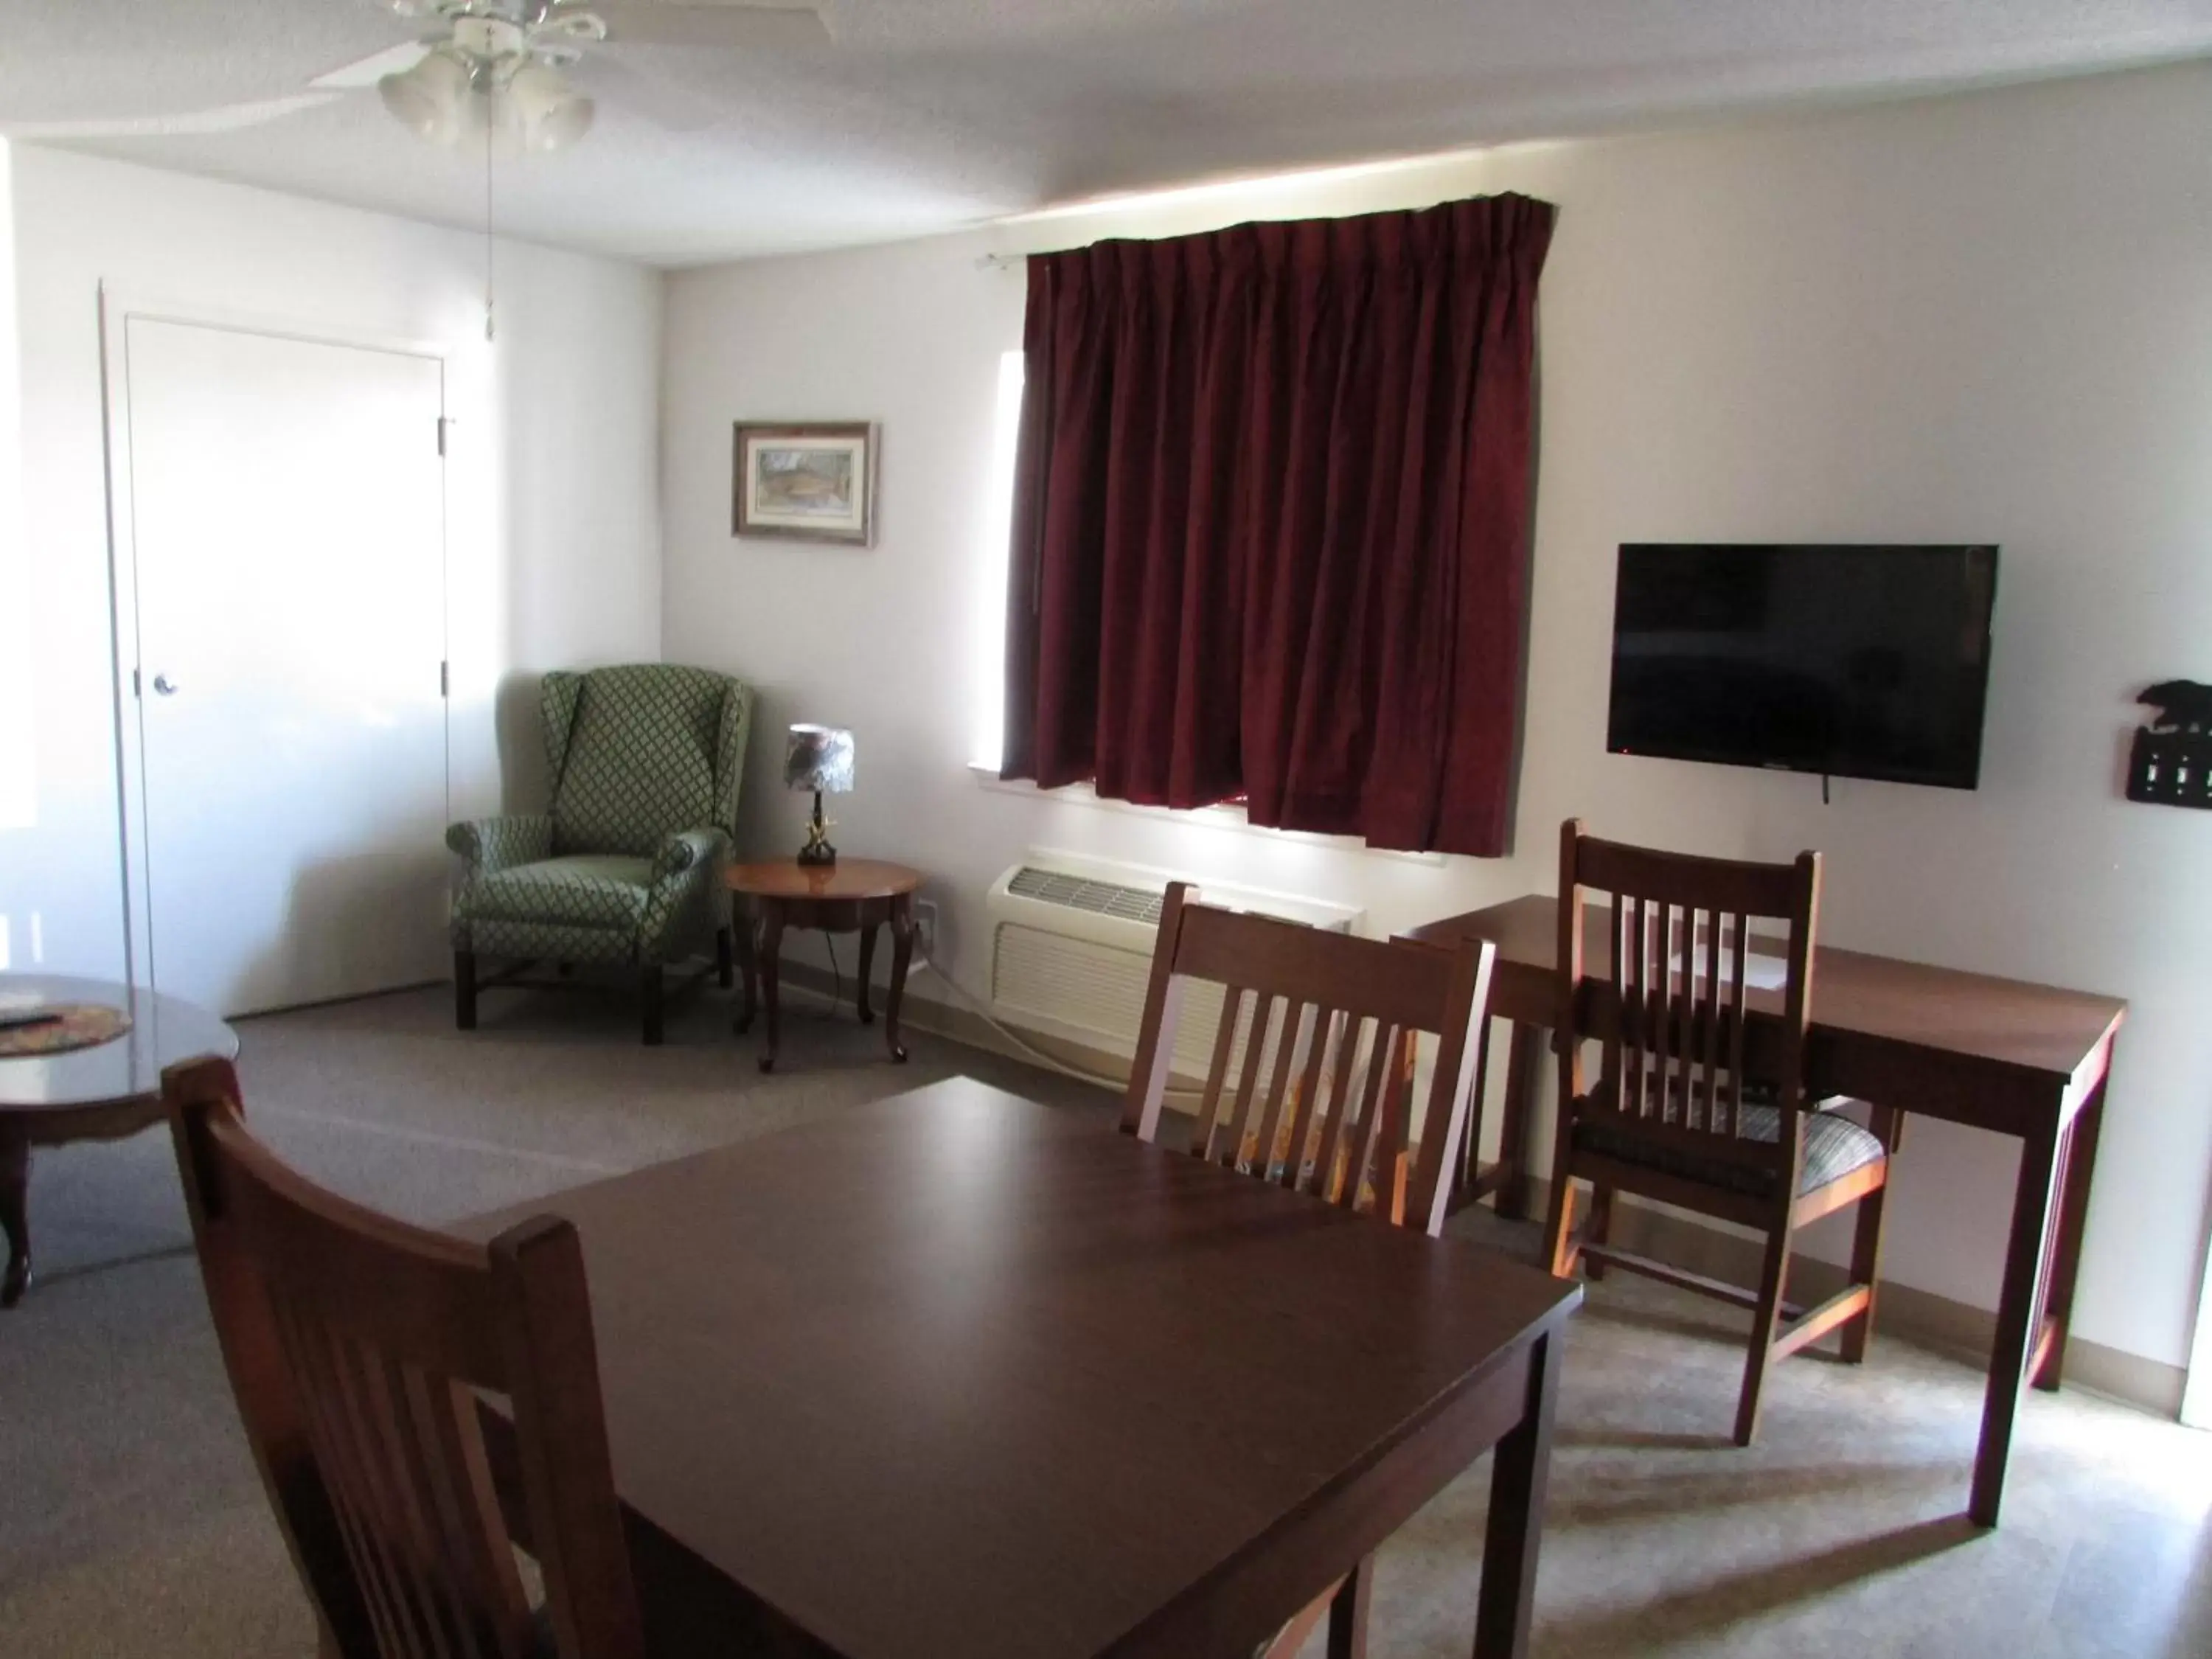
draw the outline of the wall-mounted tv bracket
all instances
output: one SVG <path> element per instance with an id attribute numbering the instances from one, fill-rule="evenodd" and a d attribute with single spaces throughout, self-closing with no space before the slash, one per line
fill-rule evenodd
<path id="1" fill-rule="evenodd" d="M 2136 801 L 2212 809 L 2212 686 L 2178 678 L 2149 686 L 2136 701 L 2155 711 L 2151 720 L 2134 732 L 2125 786 L 2126 798 Z"/>

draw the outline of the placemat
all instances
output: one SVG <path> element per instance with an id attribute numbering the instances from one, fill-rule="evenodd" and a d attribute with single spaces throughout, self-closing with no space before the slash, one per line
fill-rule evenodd
<path id="1" fill-rule="evenodd" d="M 113 1040 L 130 1030 L 132 1021 L 125 1011 L 100 1004 L 52 1004 L 45 1010 L 59 1017 L 55 1019 L 30 1025 L 0 1029 L 0 1059 L 53 1054 L 95 1046 Z"/>

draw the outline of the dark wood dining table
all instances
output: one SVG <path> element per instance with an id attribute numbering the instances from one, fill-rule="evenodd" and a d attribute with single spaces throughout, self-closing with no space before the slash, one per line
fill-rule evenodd
<path id="1" fill-rule="evenodd" d="M 2116 997 L 1953 969 L 1818 944 L 1814 951 L 1804 1076 L 1814 1096 L 1847 1096 L 2016 1138 L 2022 1147 L 1967 1514 L 1981 1526 L 1996 1525 L 2022 1382 L 2051 1391 L 2060 1384 L 2108 1073 L 2127 1005 Z M 1485 1176 L 1503 1214 L 1525 1213 L 1528 1152 L 1534 1140 L 1539 1060 L 1559 1012 L 1559 906 L 1556 898 L 1534 895 L 1424 925 L 1405 936 L 1449 946 L 1470 939 L 1497 945 L 1491 1013 L 1513 1024 L 1502 1129 L 1502 1167 Z M 1601 978 L 1611 966 L 1610 909 L 1595 905 L 1586 913 L 1585 973 Z M 1748 1034 L 1754 1050 L 1774 1033 L 1755 1023 Z"/>
<path id="2" fill-rule="evenodd" d="M 1565 1325 L 1580 1290 L 1468 1243 L 1423 1237 L 1118 1133 L 1102 1115 L 1040 1105 L 963 1077 L 471 1221 L 458 1231 L 481 1238 L 524 1215 L 554 1212 L 578 1226 L 586 1263 L 613 1462 L 655 1654 L 748 1651 L 857 1659 L 1058 1659 L 1248 1654 L 1494 1446 L 1474 1653 L 1490 1659 L 1526 1652 Z"/>

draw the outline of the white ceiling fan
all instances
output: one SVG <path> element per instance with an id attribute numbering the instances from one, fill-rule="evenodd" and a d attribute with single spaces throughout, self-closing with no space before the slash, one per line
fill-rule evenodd
<path id="1" fill-rule="evenodd" d="M 622 60 L 623 46 L 672 46 L 706 50 L 779 51 L 827 45 L 833 38 L 819 9 L 825 0 L 389 0 L 392 10 L 424 26 L 417 36 L 312 79 L 302 91 L 206 110 L 134 118 L 47 123 L 13 127 L 15 137 L 55 140 L 215 133 L 253 128 L 374 87 L 392 115 L 417 137 L 441 145 L 488 140 L 504 148 L 544 153 L 573 143 L 588 131 L 595 110 L 592 88 L 664 125 L 681 125 L 651 107 L 666 100 L 622 96 L 624 81 L 636 87 L 643 72 Z"/>

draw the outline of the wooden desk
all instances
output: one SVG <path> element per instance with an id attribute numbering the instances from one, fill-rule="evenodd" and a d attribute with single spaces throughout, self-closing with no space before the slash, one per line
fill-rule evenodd
<path id="1" fill-rule="evenodd" d="M 516 1216 L 552 1211 L 576 1223 L 586 1253 L 612 1452 L 655 1652 L 729 1652 L 746 1635 L 775 1653 L 863 1659 L 1066 1659 L 1246 1653 L 1382 1542 L 1485 1451 L 1498 1447 L 1474 1652 L 1502 1657 L 1525 1652 L 1564 1325 L 1581 1291 L 1461 1241 L 1433 1241 L 1120 1135 L 1094 1116 L 1040 1106 L 961 1078 L 775 1134 L 569 1192 L 465 1227 L 482 1237 Z"/>
<path id="2" fill-rule="evenodd" d="M 2059 1387 L 2107 1073 L 2126 1004 L 2118 999 L 1947 969 L 1816 945 L 1806 1065 L 1808 1086 L 1816 1095 L 1844 1094 L 2019 1138 L 2022 1152 L 1968 1513 L 1979 1525 L 1996 1525 L 2022 1376 L 2047 1391 Z M 1525 1170 L 1540 1048 L 1537 1033 L 1554 1025 L 1559 997 L 1556 899 L 1534 896 L 1422 926 L 1407 937 L 1447 944 L 1474 937 L 1498 945 L 1491 1012 L 1514 1023 L 1503 1140 L 1507 1171 L 1498 1191 L 1500 1213 L 1526 1214 Z M 1601 977 L 1611 963 L 1607 909 L 1595 908 L 1586 942 L 1586 972 Z"/>

